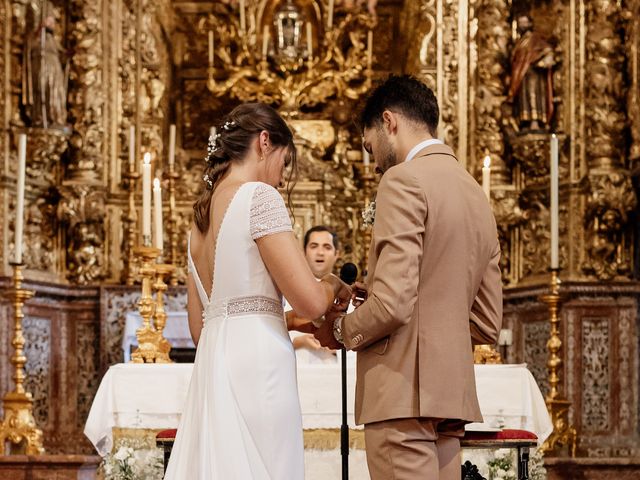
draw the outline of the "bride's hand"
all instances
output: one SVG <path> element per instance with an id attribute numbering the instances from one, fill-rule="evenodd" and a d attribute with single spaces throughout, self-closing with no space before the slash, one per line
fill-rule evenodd
<path id="1" fill-rule="evenodd" d="M 323 277 L 323 281 L 327 281 L 332 285 L 334 297 L 334 303 L 329 307 L 328 311 L 333 310 L 345 311 L 348 307 L 352 296 L 352 290 L 350 286 L 345 283 L 338 277 L 332 274 Z"/>

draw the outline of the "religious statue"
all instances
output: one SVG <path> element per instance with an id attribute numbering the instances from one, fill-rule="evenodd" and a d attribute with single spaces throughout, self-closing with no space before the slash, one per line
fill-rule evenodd
<path id="1" fill-rule="evenodd" d="M 25 107 L 25 112 L 33 127 L 65 129 L 67 122 L 67 76 L 62 66 L 61 57 L 64 51 L 54 36 L 55 20 L 53 5 L 47 0 L 42 6 L 41 22 L 39 27 L 26 37 L 23 64 L 22 95 L 22 102 Z"/>
<path id="2" fill-rule="evenodd" d="M 516 122 L 521 129 L 530 130 L 539 130 L 549 128 L 554 109 L 553 102 L 552 67 L 555 63 L 552 46 L 539 34 L 533 31 L 533 24 L 531 18 L 527 15 L 520 15 L 517 19 L 517 26 L 520 38 L 514 47 L 511 58 L 512 66 L 508 99 L 513 101 L 514 107 L 513 111 Z"/>

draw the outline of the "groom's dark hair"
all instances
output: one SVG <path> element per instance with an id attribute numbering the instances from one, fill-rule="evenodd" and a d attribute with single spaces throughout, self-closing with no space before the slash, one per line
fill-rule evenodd
<path id="1" fill-rule="evenodd" d="M 382 115 L 386 109 L 401 114 L 410 120 L 426 126 L 432 135 L 435 137 L 439 118 L 439 108 L 434 92 L 421 81 L 410 75 L 390 75 L 388 79 L 374 89 L 367 99 L 361 114 L 360 123 L 361 129 L 375 127 L 383 121 Z"/>

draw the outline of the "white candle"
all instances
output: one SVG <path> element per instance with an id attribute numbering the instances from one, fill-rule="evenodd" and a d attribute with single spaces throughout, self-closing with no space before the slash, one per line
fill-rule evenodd
<path id="1" fill-rule="evenodd" d="M 491 196 L 490 190 L 491 191 L 490 179 L 491 169 L 490 165 L 491 161 L 490 156 L 487 155 L 484 159 L 482 171 L 482 188 L 484 192 L 489 200 Z"/>
<path id="2" fill-rule="evenodd" d="M 245 32 L 246 27 L 245 10 L 245 2 L 244 0 L 240 0 L 239 4 L 240 6 L 240 28 L 241 32 Z"/>
<path id="3" fill-rule="evenodd" d="M 135 171 L 135 127 L 132 125 L 129 132 L 129 167 L 131 171 Z"/>
<path id="4" fill-rule="evenodd" d="M 364 148 L 364 144 L 363 146 L 362 153 L 363 161 L 363 165 L 365 166 L 369 166 L 370 164 L 370 155 L 368 151 Z"/>
<path id="5" fill-rule="evenodd" d="M 331 29 L 333 25 L 333 18 L 334 0 L 329 0 L 328 8 L 327 21 L 327 29 Z"/>
<path id="6" fill-rule="evenodd" d="M 558 200 L 559 192 L 558 184 L 559 180 L 558 161 L 558 137 L 553 133 L 551 137 L 550 148 L 550 220 L 551 230 L 550 234 L 551 240 L 551 259 L 550 266 L 553 270 L 559 268 L 559 219 Z"/>
<path id="7" fill-rule="evenodd" d="M 210 67 L 212 67 L 214 63 L 214 32 L 211 30 L 209 30 L 208 35 L 208 62 Z"/>
<path id="8" fill-rule="evenodd" d="M 26 145 L 27 139 L 26 134 L 22 133 L 19 136 L 18 165 L 17 180 L 16 216 L 15 223 L 15 236 L 14 240 L 15 248 L 14 262 L 19 264 L 22 263 L 22 253 L 23 233 L 25 189 L 26 167 Z"/>
<path id="9" fill-rule="evenodd" d="M 213 137 L 215 137 L 217 134 L 217 130 L 215 126 L 211 126 L 213 127 L 210 127 L 210 138 Z"/>
<path id="10" fill-rule="evenodd" d="M 162 199 L 160 180 L 156 177 L 153 182 L 153 191 L 154 213 L 154 239 L 153 246 L 161 250 L 163 249 L 163 232 Z"/>
<path id="11" fill-rule="evenodd" d="M 170 168 L 173 168 L 175 161 L 175 152 L 176 130 L 176 126 L 173 124 L 171 124 L 169 134 L 169 145 L 168 164 Z"/>
<path id="12" fill-rule="evenodd" d="M 368 30 L 367 41 L 367 65 L 368 69 L 371 69 L 372 63 L 372 50 L 373 34 L 372 30 Z"/>
<path id="13" fill-rule="evenodd" d="M 145 153 L 142 168 L 142 204 L 143 208 L 142 217 L 142 229 L 143 241 L 150 240 L 151 234 L 151 157 L 151 153 Z"/>
<path id="14" fill-rule="evenodd" d="M 307 42 L 308 56 L 309 60 L 311 60 L 313 56 L 313 45 L 312 30 L 312 26 L 310 22 L 307 22 L 306 25 Z"/>
<path id="15" fill-rule="evenodd" d="M 266 59 L 268 53 L 269 37 L 269 28 L 266 24 L 263 28 L 262 47 L 262 55 L 263 59 Z"/>

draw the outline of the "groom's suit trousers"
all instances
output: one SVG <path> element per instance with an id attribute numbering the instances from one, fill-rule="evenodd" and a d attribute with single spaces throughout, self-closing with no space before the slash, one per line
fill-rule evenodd
<path id="1" fill-rule="evenodd" d="M 464 433 L 463 424 L 447 426 L 437 419 L 407 418 L 377 422 L 365 425 L 365 438 L 367 453 L 367 461 L 371 480 L 459 480 L 461 475 L 460 440 Z"/>

